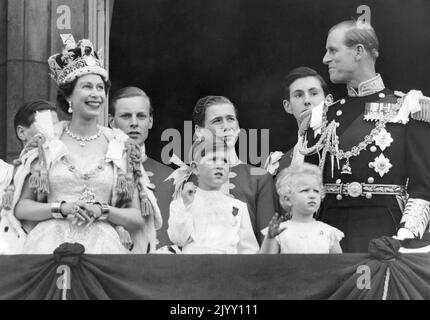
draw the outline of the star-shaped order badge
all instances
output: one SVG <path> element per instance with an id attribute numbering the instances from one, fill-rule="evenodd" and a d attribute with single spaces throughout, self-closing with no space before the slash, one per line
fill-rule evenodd
<path id="1" fill-rule="evenodd" d="M 385 174 L 389 172 L 389 171 L 392 167 L 392 165 L 389 160 L 390 159 L 386 158 L 382 153 L 377 157 L 375 158 L 373 162 L 370 163 L 374 169 L 381 177 Z"/>
<path id="2" fill-rule="evenodd" d="M 380 131 L 374 138 L 375 144 L 383 151 L 388 147 L 390 146 L 393 141 L 393 140 L 390 133 L 385 130 L 387 129 L 384 128 L 380 130 Z"/>

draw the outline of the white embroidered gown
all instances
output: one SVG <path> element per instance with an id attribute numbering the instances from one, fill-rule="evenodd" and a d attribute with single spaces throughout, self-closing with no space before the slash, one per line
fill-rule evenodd
<path id="1" fill-rule="evenodd" d="M 185 207 L 181 198 L 172 201 L 170 207 L 170 215 L 168 223 L 168 234 L 172 242 L 182 248 L 182 253 L 201 254 L 250 254 L 257 253 L 259 249 L 258 243 L 253 231 L 247 207 L 245 203 L 226 195 L 219 191 L 207 191 L 197 188 L 193 203 L 189 206 Z"/>
<path id="2" fill-rule="evenodd" d="M 48 203 L 61 201 L 74 202 L 80 199 L 94 197 L 95 201 L 110 203 L 114 180 L 112 163 L 102 158 L 97 161 L 92 154 L 85 158 L 73 157 L 70 153 L 53 163 L 49 173 L 50 191 L 48 198 Z M 73 243 L 77 242 L 82 244 L 85 248 L 85 253 L 92 254 L 119 254 L 128 252 L 123 246 L 114 227 L 105 221 L 97 221 L 88 226 L 86 224 L 79 226 L 68 219 L 50 219 L 38 223 L 29 233 L 24 245 L 23 253 L 32 254 L 50 254 L 61 244 L 65 242 Z"/>
<path id="3" fill-rule="evenodd" d="M 285 230 L 277 236 L 275 238 L 280 247 L 280 253 L 303 254 L 322 254 L 329 253 L 335 243 L 339 242 L 344 236 L 343 232 L 334 227 L 320 221 L 314 221 L 309 223 L 297 222 L 290 220 L 280 223 L 280 229 L 285 228 Z M 262 232 L 266 234 L 269 228 L 265 228 Z"/>

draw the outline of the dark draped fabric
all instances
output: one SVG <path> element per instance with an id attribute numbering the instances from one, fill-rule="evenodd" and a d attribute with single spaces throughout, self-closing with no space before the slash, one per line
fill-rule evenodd
<path id="1" fill-rule="evenodd" d="M 83 255 L 83 246 L 76 244 L 64 244 L 57 249 L 55 255 L 21 255 L 0 257 L 0 299 L 62 299 L 62 290 L 57 288 L 57 280 L 63 275 L 57 272 L 58 265 L 69 265 L 71 272 L 71 283 L 66 295 L 67 299 L 167 299 L 171 300 L 206 299 L 215 300 L 236 299 L 240 300 L 291 299 L 381 299 L 385 295 L 387 299 L 430 299 L 430 253 L 401 254 L 397 252 L 399 246 L 389 240 L 383 239 L 370 244 L 370 254 L 306 255 L 163 255 Z M 370 289 L 360 289 L 357 283 L 361 273 L 356 271 L 364 264 L 370 271 Z M 389 268 L 389 276 L 387 282 L 387 268 Z"/>

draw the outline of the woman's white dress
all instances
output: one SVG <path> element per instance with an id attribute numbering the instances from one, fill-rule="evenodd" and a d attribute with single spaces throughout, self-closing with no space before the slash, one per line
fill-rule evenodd
<path id="1" fill-rule="evenodd" d="M 79 200 L 91 200 L 110 203 L 111 199 L 114 180 L 112 162 L 106 162 L 104 158 L 96 160 L 90 152 L 86 158 L 73 157 L 70 153 L 53 163 L 49 173 L 49 186 L 48 203 L 61 201 L 72 202 Z M 38 223 L 28 234 L 24 246 L 23 253 L 32 254 L 50 254 L 61 244 L 65 242 L 82 244 L 85 248 L 85 253 L 94 254 L 119 254 L 128 252 L 122 244 L 116 231 L 112 225 L 105 221 L 97 221 L 88 226 L 87 224 L 82 225 L 74 224 L 68 219 L 50 219 Z"/>

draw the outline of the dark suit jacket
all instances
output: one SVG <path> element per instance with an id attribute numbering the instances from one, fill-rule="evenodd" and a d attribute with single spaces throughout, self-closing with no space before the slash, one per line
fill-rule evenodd
<path id="1" fill-rule="evenodd" d="M 157 199 L 157 202 L 160 209 L 163 222 L 161 229 L 157 230 L 157 238 L 159 242 L 157 249 L 164 245 L 171 244 L 167 234 L 167 226 L 169 215 L 169 208 L 172 197 L 174 190 L 173 180 L 164 181 L 173 171 L 173 169 L 155 160 L 148 157 L 148 158 L 143 164 L 144 168 L 148 175 L 151 182 L 155 185 L 154 194 Z"/>

